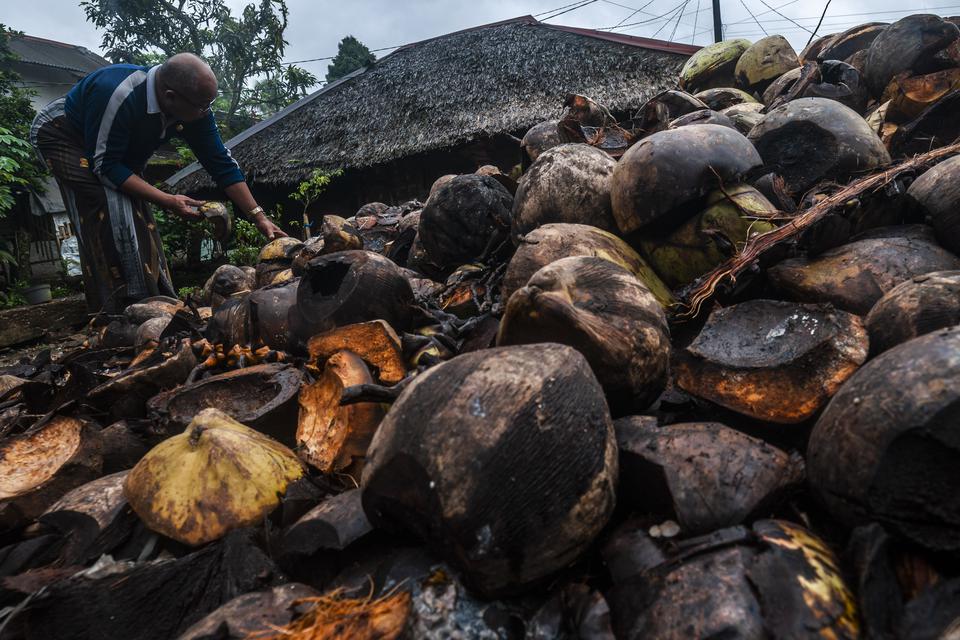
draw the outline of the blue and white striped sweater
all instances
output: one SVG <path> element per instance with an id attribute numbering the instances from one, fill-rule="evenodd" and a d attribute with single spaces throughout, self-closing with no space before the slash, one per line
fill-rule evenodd
<path id="1" fill-rule="evenodd" d="M 73 87 L 66 97 L 64 106 L 67 119 L 83 136 L 85 153 L 93 171 L 106 185 L 116 188 L 132 174 L 141 172 L 156 149 L 172 137 L 182 138 L 190 147 L 200 162 L 221 188 L 245 180 L 238 165 L 223 145 L 212 112 L 192 123 L 167 122 L 157 102 L 155 87 L 157 67 L 150 68 L 126 64 L 106 66 L 91 73 Z"/>

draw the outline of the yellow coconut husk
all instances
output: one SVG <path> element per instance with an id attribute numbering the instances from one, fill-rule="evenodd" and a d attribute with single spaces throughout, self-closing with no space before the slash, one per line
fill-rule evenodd
<path id="1" fill-rule="evenodd" d="M 281 260 L 288 260 L 292 258 L 291 254 L 297 247 L 302 245 L 302 242 L 295 238 L 289 237 L 281 237 L 271 241 L 262 248 L 258 256 L 258 262 Z"/>
<path id="2" fill-rule="evenodd" d="M 231 530 L 257 523 L 277 506 L 288 485 L 304 475 L 304 467 L 292 451 L 275 440 L 240 423 L 218 409 L 209 408 L 199 412 L 184 432 L 162 442 L 145 455 L 131 471 L 124 484 L 125 495 L 132 508 L 149 528 L 182 543 L 194 546 L 218 539 Z"/>

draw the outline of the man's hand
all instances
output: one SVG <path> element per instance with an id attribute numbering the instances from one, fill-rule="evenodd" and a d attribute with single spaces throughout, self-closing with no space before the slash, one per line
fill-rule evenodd
<path id="1" fill-rule="evenodd" d="M 261 215 L 255 217 L 254 223 L 258 230 L 269 240 L 287 236 L 287 234 L 265 216 L 261 214 Z"/>
<path id="2" fill-rule="evenodd" d="M 204 202 L 192 199 L 184 195 L 169 195 L 167 200 L 163 207 L 165 209 L 188 220 L 197 220 L 202 218 L 202 214 L 196 209 L 205 203 Z"/>

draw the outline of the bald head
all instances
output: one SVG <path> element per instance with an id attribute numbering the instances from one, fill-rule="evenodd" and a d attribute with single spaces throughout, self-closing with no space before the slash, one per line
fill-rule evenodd
<path id="1" fill-rule="evenodd" d="M 206 100 L 212 100 L 217 91 L 217 82 L 216 77 L 209 65 L 200 57 L 191 53 L 180 53 L 173 56 L 164 62 L 160 70 L 161 78 L 166 85 L 173 89 L 199 101 Z"/>

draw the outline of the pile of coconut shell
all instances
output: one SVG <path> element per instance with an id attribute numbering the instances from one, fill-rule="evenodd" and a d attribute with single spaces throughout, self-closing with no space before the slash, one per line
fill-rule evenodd
<path id="1" fill-rule="evenodd" d="M 150 299 L 96 322 L 87 345 L 53 362 L 45 353 L 2 371 L 0 394 L 0 638 L 53 638 L 945 638 L 960 627 L 960 50 L 957 21 L 916 14 L 892 24 L 869 24 L 816 40 L 798 55 L 780 36 L 711 44 L 689 58 L 674 89 L 654 97 L 632 114 L 615 114 L 586 96 L 567 96 L 561 118 L 534 126 L 522 140 L 522 162 L 507 175 L 493 167 L 439 178 L 423 202 L 366 205 L 350 220 L 328 215 L 308 242 L 285 238 L 264 246 L 255 268 L 220 267 L 196 300 Z"/>

